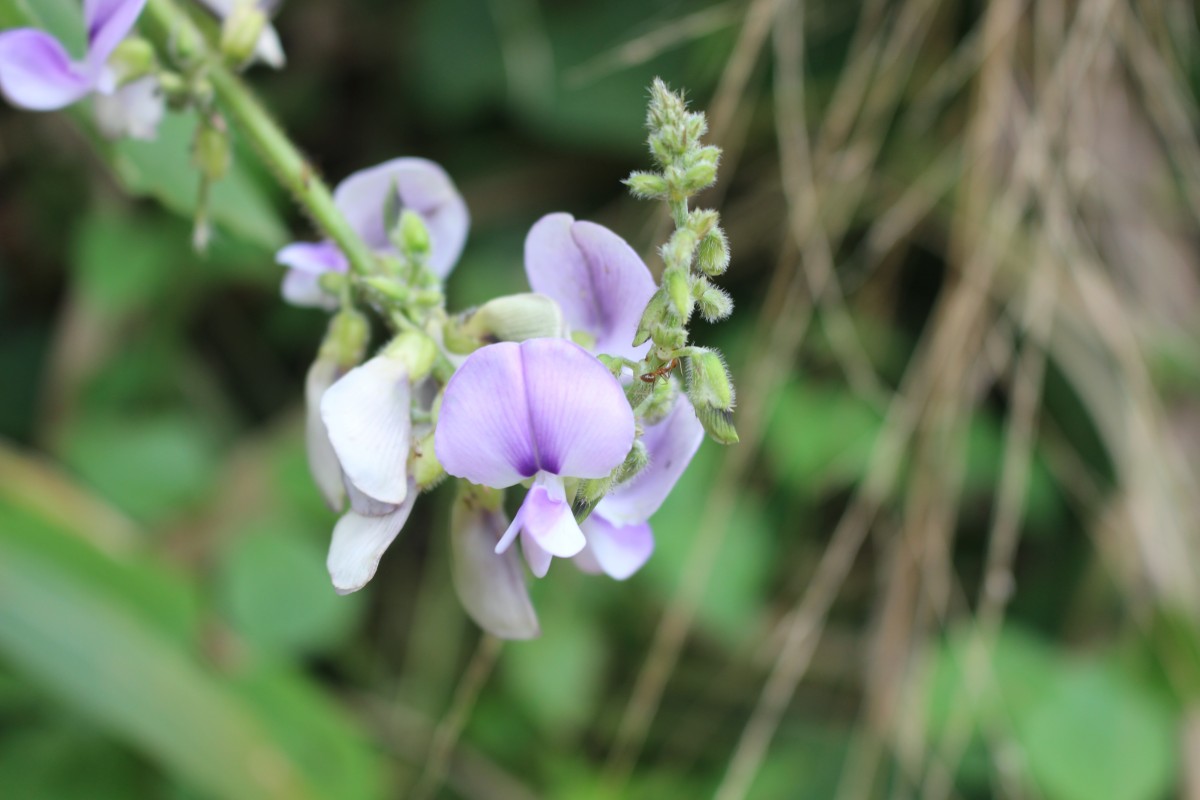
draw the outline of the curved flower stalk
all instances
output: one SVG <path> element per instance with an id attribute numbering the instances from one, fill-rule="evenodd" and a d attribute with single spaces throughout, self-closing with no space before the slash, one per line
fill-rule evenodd
<path id="1" fill-rule="evenodd" d="M 88 32 L 88 50 L 82 61 L 73 61 L 60 41 L 41 30 L 26 27 L 0 33 L 0 91 L 12 105 L 42 113 L 65 108 L 91 94 L 110 96 L 107 130 L 125 132 L 126 126 L 117 124 L 121 102 L 120 80 L 128 77 L 108 62 L 119 45 L 130 33 L 145 5 L 145 0 L 84 0 L 84 23 Z M 146 119 L 143 87 L 126 98 L 140 107 L 140 119 Z M 157 113 L 161 116 L 161 99 Z"/>
<path id="2" fill-rule="evenodd" d="M 570 214 L 556 213 L 544 217 L 531 228 L 525 243 L 525 270 L 531 287 L 559 302 L 569 327 L 594 343 L 594 350 L 635 362 L 646 357 L 650 344 L 633 345 L 642 313 L 658 289 L 645 263 L 621 237 L 599 224 L 575 220 Z M 665 499 L 703 441 L 704 432 L 686 396 L 678 396 L 668 414 L 647 426 L 642 442 L 649 462 L 641 471 L 613 489 L 598 503 L 581 527 L 588 544 L 575 561 L 586 571 L 601 571 L 621 581 L 642 567 L 654 550 L 654 540 L 648 521 Z"/>
<path id="3" fill-rule="evenodd" d="M 573 557 L 587 544 L 567 498 L 565 478 L 606 478 L 626 459 L 634 440 L 634 418 L 620 385 L 603 364 L 577 345 L 560 339 L 534 339 L 519 343 L 501 343 L 484 347 L 468 357 L 447 385 L 435 436 L 436 455 L 448 474 L 500 490 L 532 478 L 533 484 L 513 521 L 495 546 L 497 554 L 505 552 L 519 534 L 525 559 L 536 576 L 545 576 L 553 556 Z"/>
<path id="4" fill-rule="evenodd" d="M 349 175 L 334 190 L 334 204 L 371 249 L 381 254 L 397 254 L 393 234 L 404 211 L 414 212 L 428 231 L 429 251 L 426 266 L 439 280 L 447 277 L 457 262 L 464 246 L 470 222 L 466 205 L 447 173 L 433 161 L 405 156 Z M 276 261 L 289 269 L 283 280 L 282 295 L 291 304 L 332 309 L 338 305 L 338 295 L 322 288 L 322 277 L 327 274 L 347 273 L 349 267 L 347 259 L 333 242 L 325 240 L 318 242 L 294 242 L 277 251 Z"/>

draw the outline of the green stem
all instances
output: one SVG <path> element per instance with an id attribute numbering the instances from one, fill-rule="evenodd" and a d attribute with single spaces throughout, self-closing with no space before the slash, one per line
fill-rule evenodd
<path id="1" fill-rule="evenodd" d="M 151 23 L 152 37 L 162 53 L 170 53 L 172 37 L 184 35 L 190 43 L 194 40 L 202 51 L 199 55 L 207 62 L 207 73 L 221 108 L 273 172 L 278 180 L 304 209 L 319 229 L 340 247 L 355 272 L 363 276 L 375 274 L 374 257 L 371 250 L 334 205 L 332 194 L 311 165 L 237 76 L 220 63 L 219 54 L 213 51 L 194 20 L 173 0 L 148 0 L 144 19 Z"/>

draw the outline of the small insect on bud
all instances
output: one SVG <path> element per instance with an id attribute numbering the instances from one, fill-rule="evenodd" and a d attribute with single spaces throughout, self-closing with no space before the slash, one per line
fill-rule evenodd
<path id="1" fill-rule="evenodd" d="M 714 225 L 701 240 L 697 253 L 696 265 L 700 271 L 709 276 L 716 276 L 724 273 L 728 267 L 730 259 L 728 243 L 725 233 L 718 225 Z"/>
<path id="2" fill-rule="evenodd" d="M 706 278 L 701 277 L 693 284 L 697 303 L 701 316 L 710 323 L 719 321 L 726 318 L 731 314 L 733 307 L 732 299 L 726 292 L 708 282 Z"/>
<path id="3" fill-rule="evenodd" d="M 644 172 L 634 172 L 624 182 L 634 196 L 643 199 L 660 199 L 667 197 L 668 187 L 667 182 L 663 176 L 656 173 Z"/>
<path id="4" fill-rule="evenodd" d="M 251 0 L 238 0 L 222 25 L 220 40 L 220 50 L 228 64 L 236 68 L 246 65 L 255 53 L 261 35 L 267 23 L 266 14 Z"/>
<path id="5" fill-rule="evenodd" d="M 732 444 L 740 440 L 732 423 L 732 412 L 734 405 L 734 390 L 732 381 L 722 358 L 714 351 L 696 348 L 685 359 L 688 394 L 699 420 L 711 438 L 722 444 Z"/>
<path id="6" fill-rule="evenodd" d="M 667 292 L 671 302 L 672 309 L 677 317 L 685 323 L 690 318 L 695 302 L 692 293 L 687 267 L 680 265 L 671 265 L 663 274 L 663 287 Z"/>

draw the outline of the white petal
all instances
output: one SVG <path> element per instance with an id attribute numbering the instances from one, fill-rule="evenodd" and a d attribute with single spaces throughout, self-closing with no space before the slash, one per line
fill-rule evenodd
<path id="1" fill-rule="evenodd" d="M 455 504 L 451 517 L 452 577 L 456 591 L 466 611 L 480 627 L 492 634 L 507 639 L 528 639 L 537 637 L 540 633 L 537 617 L 530 600 L 518 554 L 513 550 L 500 554 L 495 553 L 495 544 L 506 523 L 502 513 L 469 506 L 461 497 Z"/>
<path id="2" fill-rule="evenodd" d="M 385 356 L 378 356 L 347 373 L 326 392 L 321 403 L 321 414 L 334 449 L 349 480 L 366 495 L 381 502 L 396 504 L 403 502 L 407 493 L 406 469 L 411 437 L 411 394 L 405 366 L 399 360 Z"/>
<path id="3" fill-rule="evenodd" d="M 306 442 L 309 467 L 315 482 L 329 507 L 336 512 L 342 509 L 345 498 L 341 466 L 320 415 L 321 397 L 340 375 L 337 365 L 333 360 L 317 359 L 310 368 L 307 374 L 305 390 L 306 408 Z"/>
<path id="4" fill-rule="evenodd" d="M 361 589 L 374 575 L 383 554 L 402 529 L 410 514 L 418 494 L 413 486 L 406 500 L 391 514 L 384 516 L 364 516 L 351 511 L 342 516 L 335 527 L 327 560 L 327 567 L 334 586 L 339 594 L 347 594 Z"/>

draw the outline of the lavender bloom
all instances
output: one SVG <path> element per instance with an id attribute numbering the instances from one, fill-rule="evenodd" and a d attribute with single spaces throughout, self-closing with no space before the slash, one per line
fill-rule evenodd
<path id="1" fill-rule="evenodd" d="M 13 105 L 35 111 L 56 110 L 74 103 L 90 93 L 111 94 L 117 89 L 117 75 L 106 64 L 116 47 L 131 31 L 145 4 L 145 0 L 84 0 L 84 15 L 87 31 L 87 54 L 82 62 L 73 61 L 62 44 L 46 32 L 29 28 L 11 30 L 0 34 L 0 90 Z"/>
<path id="2" fill-rule="evenodd" d="M 422 158 L 400 158 L 353 174 L 339 184 L 334 191 L 334 203 L 356 231 L 374 251 L 385 253 L 396 252 L 387 234 L 396 220 L 384 218 L 390 210 L 410 209 L 419 215 L 428 229 L 431 247 L 427 267 L 440 278 L 445 278 L 454 267 L 462 251 L 469 226 L 469 216 L 465 203 L 449 177 L 439 165 Z M 333 243 L 327 240 L 319 243 L 294 243 L 283 248 L 276 254 L 276 262 L 290 269 L 283 281 L 283 298 L 296 305 L 333 308 L 337 301 L 319 288 L 320 276 L 328 272 L 344 272 L 349 268 L 345 258 Z"/>
<path id="3" fill-rule="evenodd" d="M 525 266 L 530 286 L 560 303 L 567 325 L 594 338 L 595 350 L 640 361 L 650 345 L 631 346 L 643 310 L 655 292 L 655 282 L 643 261 L 620 236 L 597 224 L 576 220 L 566 212 L 546 215 L 531 228 L 525 243 Z M 620 581 L 630 576 L 646 562 L 655 547 L 648 519 L 657 511 L 693 457 L 705 434 L 686 396 L 679 395 L 669 415 L 647 428 L 643 438 L 649 457 L 648 465 L 627 484 L 619 485 L 602 500 L 581 527 L 588 544 L 575 560 L 584 571 L 603 572 Z"/>
<path id="4" fill-rule="evenodd" d="M 493 488 L 506 488 L 533 477 L 533 485 L 511 524 L 497 543 L 495 552 L 504 553 L 520 533 L 523 553 L 535 575 L 544 577 L 553 556 L 572 557 L 587 544 L 565 494 L 564 478 L 603 478 L 624 461 L 634 439 L 634 419 L 621 387 L 601 363 L 577 345 L 558 339 L 533 339 L 518 343 L 505 342 L 484 347 L 468 357 L 447 385 L 435 436 L 435 451 L 447 473 Z"/>

